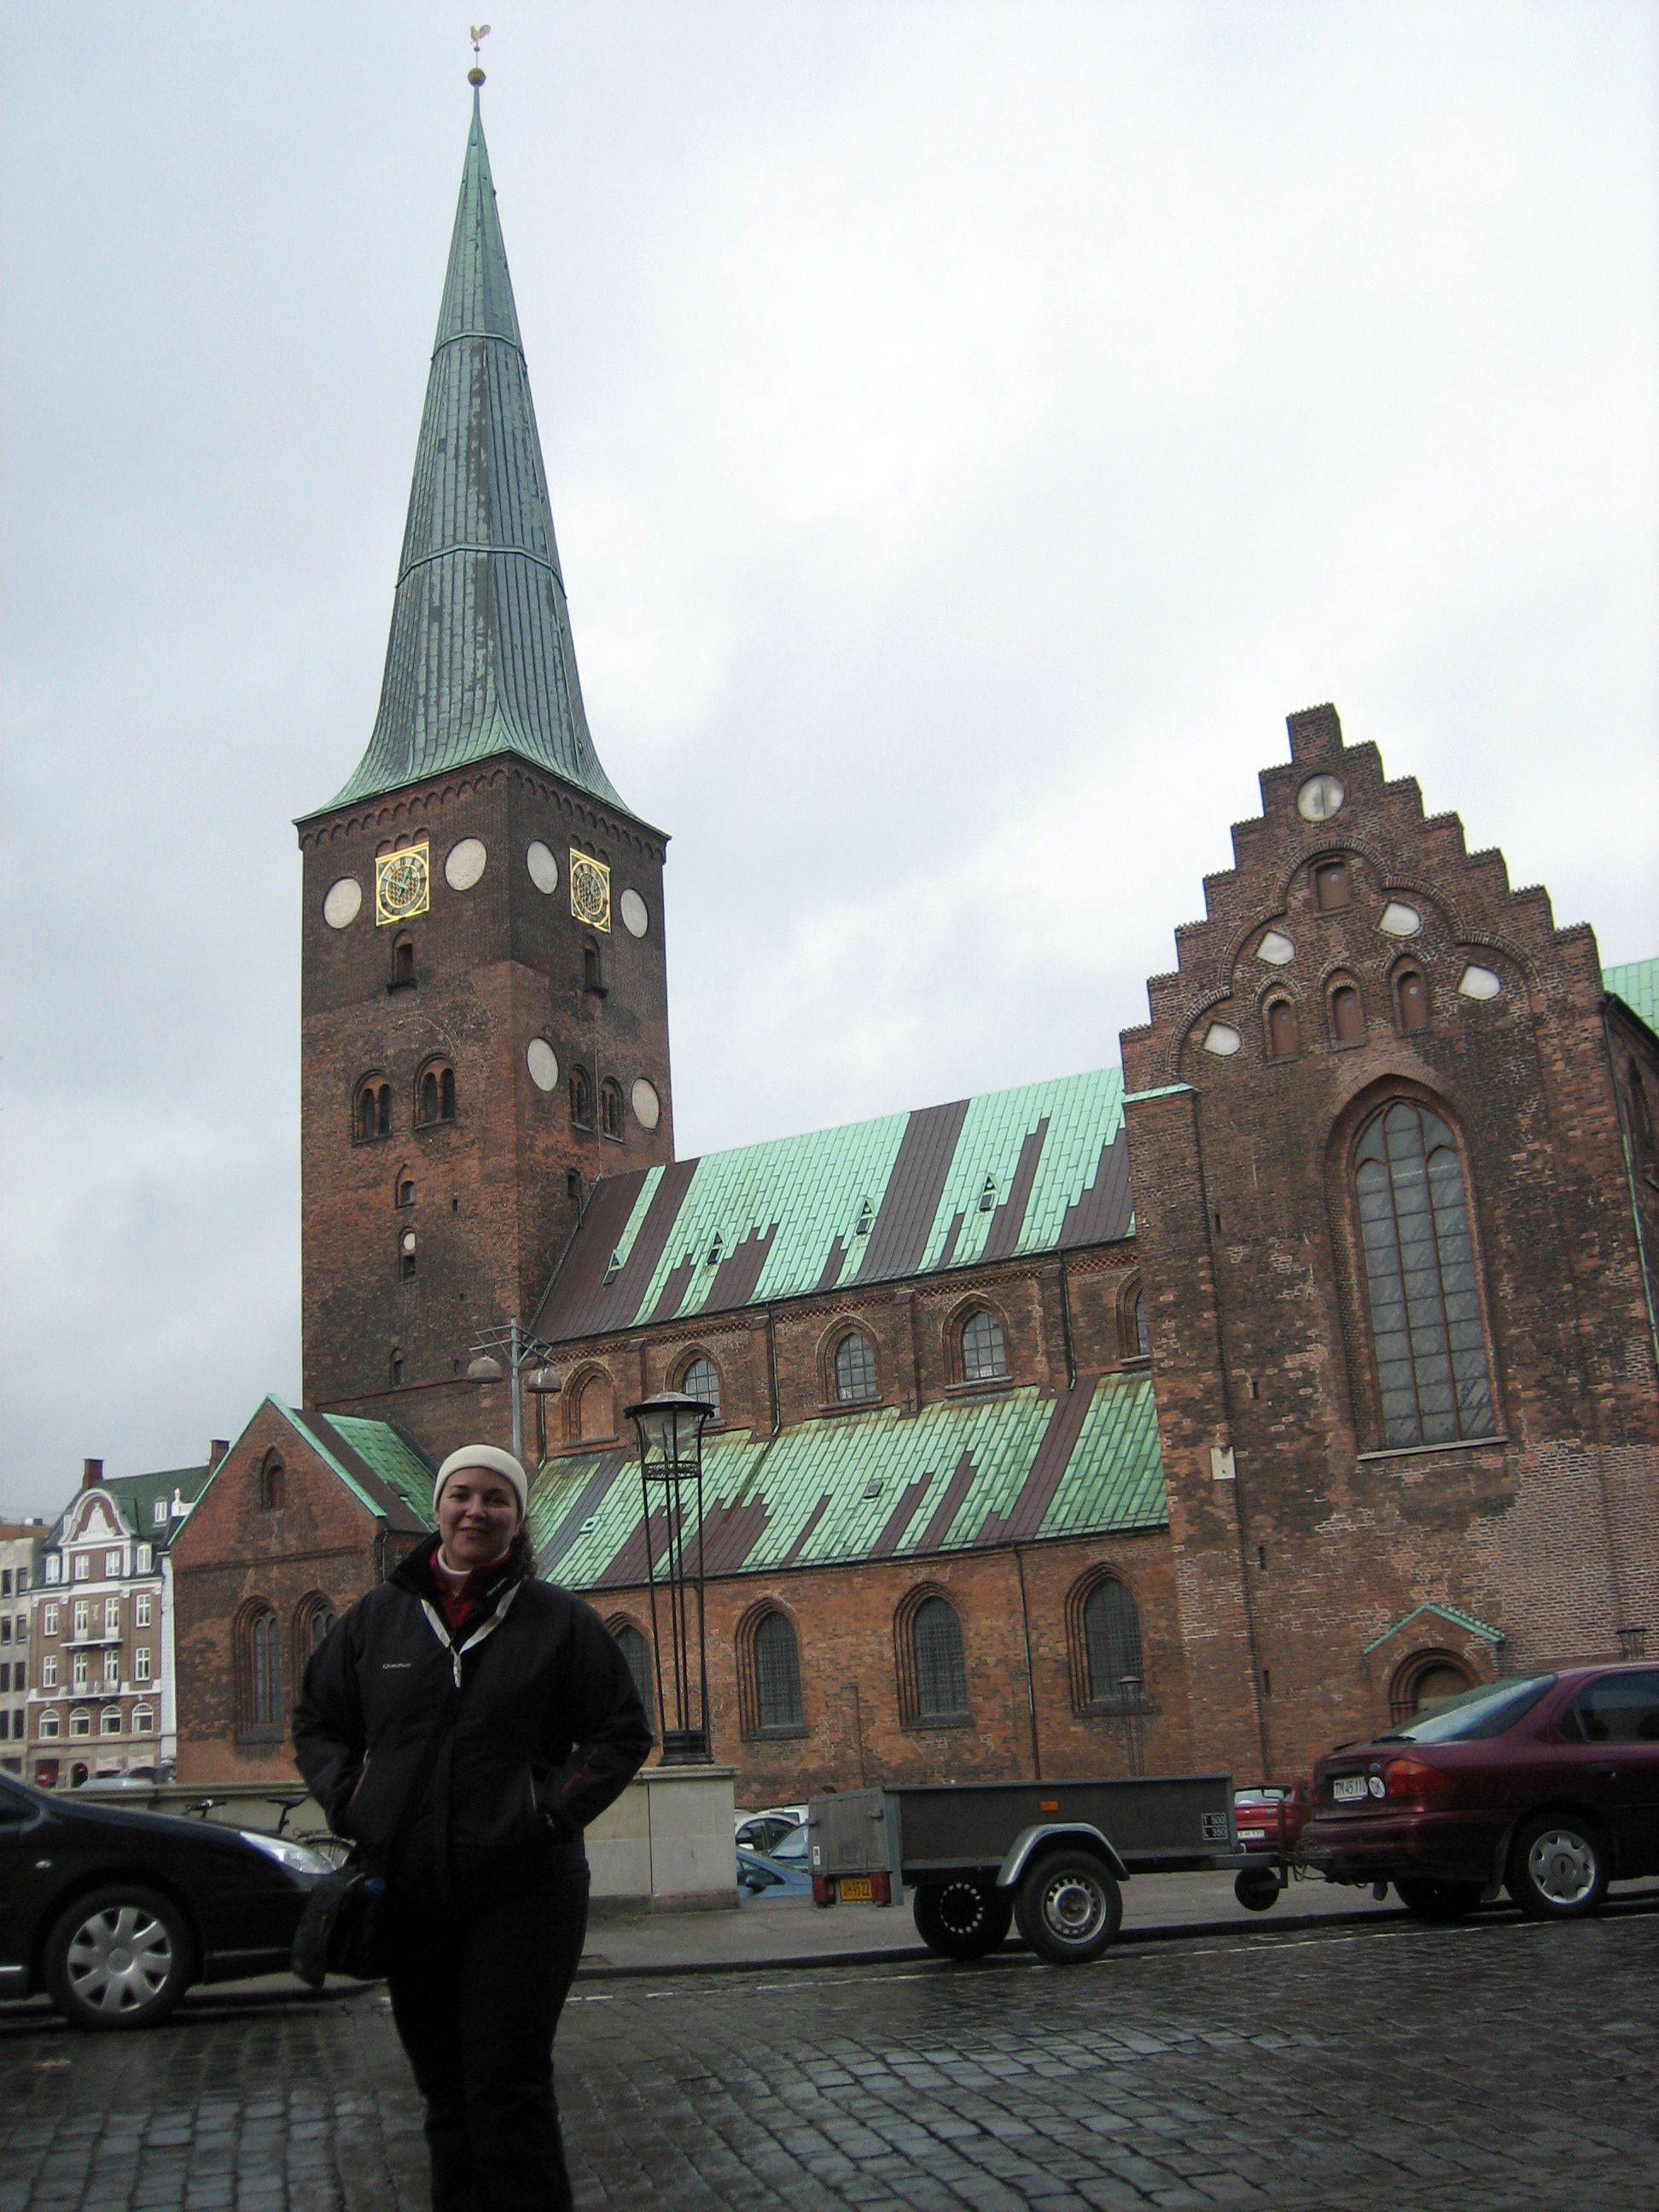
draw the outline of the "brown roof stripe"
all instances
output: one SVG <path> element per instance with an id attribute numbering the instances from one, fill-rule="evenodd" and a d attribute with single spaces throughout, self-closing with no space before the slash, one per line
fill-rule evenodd
<path id="1" fill-rule="evenodd" d="M 745 1305 L 754 1294 L 778 1226 L 774 1222 L 762 1234 L 750 1230 L 720 1263 L 704 1310 L 709 1311 L 726 1310 Z"/>
<path id="2" fill-rule="evenodd" d="M 925 1255 L 926 1244 L 970 1104 L 966 1098 L 910 1112 L 878 1212 L 872 1225 L 856 1279 L 867 1283 L 915 1273 Z"/>
<path id="3" fill-rule="evenodd" d="M 1131 1233 L 1133 1212 L 1127 1128 L 1121 1126 L 1115 1138 L 1103 1146 L 1094 1177 L 1064 1215 L 1057 1243 L 1060 1249 L 1121 1240 Z"/>
<path id="4" fill-rule="evenodd" d="M 769 1523 L 769 1510 L 763 1495 L 727 1506 L 713 1517 L 704 1537 L 703 1559 L 705 1571 L 712 1575 L 740 1571 Z"/>
<path id="5" fill-rule="evenodd" d="M 831 1502 L 830 1493 L 825 1492 L 821 1496 L 781 1563 L 785 1567 L 793 1564 L 811 1536 Z"/>
<path id="6" fill-rule="evenodd" d="M 1016 1248 L 1036 1177 L 1041 1154 L 1051 1123 L 1046 1115 L 1023 1140 L 1015 1172 L 1005 1200 L 995 1207 L 981 1256 L 987 1262 L 1004 1258 Z"/>
<path id="7" fill-rule="evenodd" d="M 988 1515 L 975 1540 L 982 1545 L 1034 1536 L 1063 1479 L 1092 1400 L 1098 1376 L 1079 1374 L 1075 1386 L 1056 1398 L 1050 1418 L 1028 1474 L 1007 1516 Z"/>
<path id="8" fill-rule="evenodd" d="M 870 1553 L 872 1558 L 891 1558 L 933 1479 L 929 1475 L 924 1474 L 907 1484 Z"/>
<path id="9" fill-rule="evenodd" d="M 924 1553 L 938 1550 L 943 1544 L 974 1479 L 975 1468 L 971 1451 L 963 1451 L 939 1503 L 918 1540 L 915 1549 Z"/>

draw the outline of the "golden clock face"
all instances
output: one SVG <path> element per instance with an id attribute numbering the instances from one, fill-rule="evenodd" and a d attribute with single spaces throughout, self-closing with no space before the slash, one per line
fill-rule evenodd
<path id="1" fill-rule="evenodd" d="M 608 933 L 611 928 L 610 867 L 572 848 L 569 854 L 569 876 L 572 916 L 591 927 Z"/>
<path id="2" fill-rule="evenodd" d="M 379 926 L 400 922 L 426 912 L 430 906 L 429 847 L 425 842 L 376 857 L 376 920 Z"/>

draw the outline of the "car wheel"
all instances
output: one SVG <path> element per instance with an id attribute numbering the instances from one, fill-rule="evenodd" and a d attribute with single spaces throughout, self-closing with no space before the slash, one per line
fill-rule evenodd
<path id="1" fill-rule="evenodd" d="M 1480 1901 L 1481 1887 L 1480 1884 L 1407 1876 L 1395 1879 L 1394 1887 L 1401 1904 L 1415 1917 L 1426 1921 L 1444 1923 L 1462 1919 L 1473 1911 Z"/>
<path id="2" fill-rule="evenodd" d="M 1274 1874 L 1261 1869 L 1245 1869 L 1237 1875 L 1234 1886 L 1235 1896 L 1240 1905 L 1251 1911 L 1264 1911 L 1275 1905 L 1280 1895 L 1279 1881 Z"/>
<path id="3" fill-rule="evenodd" d="M 928 1948 L 944 1956 L 957 1960 L 978 1960 L 1000 1947 L 1008 1936 L 1013 1909 L 1009 1895 L 988 1883 L 963 1878 L 924 1884 L 917 1888 L 913 1901 L 913 1914 L 917 1930 Z"/>
<path id="4" fill-rule="evenodd" d="M 1576 1918 L 1596 1911 L 1607 1889 L 1609 1869 L 1607 1846 L 1599 1831 L 1577 1815 L 1545 1814 L 1522 1822 L 1512 1848 L 1507 1886 L 1513 1900 L 1529 1918 Z"/>
<path id="5" fill-rule="evenodd" d="M 189 1931 L 180 1910 L 163 1895 L 138 1885 L 118 1882 L 88 1893 L 61 1914 L 47 1935 L 44 1957 L 46 1983 L 56 2007 L 72 2025 L 87 2029 L 130 2029 L 155 2024 L 173 2009 L 191 1978 L 193 1962 Z"/>
<path id="6" fill-rule="evenodd" d="M 1022 1938 L 1039 1956 L 1058 1964 L 1085 1963 L 1099 1956 L 1112 1941 L 1121 1923 L 1122 1908 L 1119 1885 L 1103 1862 L 1087 1850 L 1062 1847 L 1041 1854 L 1028 1869 L 1018 1885 L 1014 1913 Z"/>

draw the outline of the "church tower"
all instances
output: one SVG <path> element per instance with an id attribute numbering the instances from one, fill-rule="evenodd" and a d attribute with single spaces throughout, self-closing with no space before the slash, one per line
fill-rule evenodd
<path id="1" fill-rule="evenodd" d="M 434 1454 L 505 1423 L 505 1395 L 463 1380 L 477 1334 L 531 1316 L 595 1178 L 672 1158 L 662 878 L 665 837 L 629 812 L 598 759 L 584 711 L 536 423 L 476 94 L 416 455 L 379 711 L 366 752 L 337 798 L 297 825 L 303 857 L 302 1012 L 303 1388 L 307 1406 L 392 1419 Z"/>

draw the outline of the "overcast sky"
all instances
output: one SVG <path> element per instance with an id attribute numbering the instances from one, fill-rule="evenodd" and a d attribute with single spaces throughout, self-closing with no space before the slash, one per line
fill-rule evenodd
<path id="1" fill-rule="evenodd" d="M 1608 963 L 1659 952 L 1659 9 L 1613 0 L 950 4 L 494 1 L 484 110 L 595 742 L 624 799 L 671 833 L 668 923 L 678 1143 L 683 1154 L 1108 1063 L 1245 817 L 1292 708 L 1334 698 L 1347 732 L 1553 896 L 1558 921 L 1591 921 Z M 291 818 L 328 800 L 372 726 L 416 429 L 468 118 L 465 9 L 430 5 L 13 5 L 3 9 L 5 834 L 5 1389 L 0 1507 L 54 1512 L 89 1454 L 118 1474 L 198 1462 L 270 1391 L 298 1393 L 297 856 Z"/>

